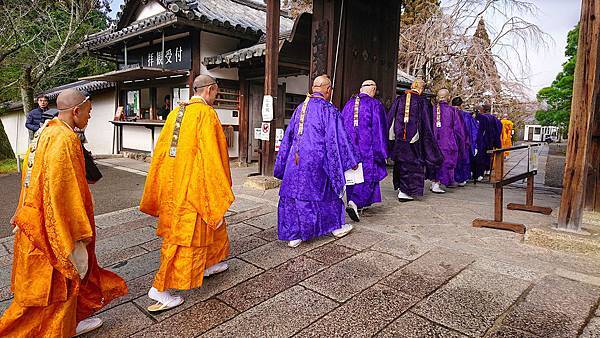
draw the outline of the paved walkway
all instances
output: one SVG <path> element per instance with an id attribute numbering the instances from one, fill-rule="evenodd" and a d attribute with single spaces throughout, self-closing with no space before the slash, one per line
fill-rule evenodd
<path id="1" fill-rule="evenodd" d="M 600 263 L 589 258 L 556 252 L 523 244 L 521 235 L 497 230 L 472 228 L 469 223 L 477 217 L 492 218 L 493 191 L 488 184 L 469 185 L 440 196 L 428 194 L 420 201 L 402 204 L 396 201 L 390 178 L 383 182 L 384 203 L 366 212 L 351 234 L 341 239 L 324 237 L 292 249 L 276 239 L 277 190 L 259 191 L 242 187 L 243 180 L 254 168 L 232 168 L 236 199 L 227 216 L 231 245 L 230 269 L 225 273 L 208 278 L 200 289 L 182 292 L 187 301 L 178 308 L 156 315 L 148 314 L 145 309 L 150 302 L 146 296 L 159 262 L 160 241 L 155 234 L 156 221 L 133 208 L 97 216 L 98 235 L 97 250 L 100 263 L 120 274 L 129 283 L 129 295 L 110 304 L 99 316 L 105 320 L 105 326 L 87 337 L 290 337 L 378 336 L 390 337 L 600 337 Z M 4 309 L 9 303 L 11 245 L 9 237 L 0 248 L 0 306 Z M 505 220 L 523 222 L 530 226 L 552 223 L 556 217 L 507 210 Z M 147 164 L 121 159 L 101 160 L 103 165 L 128 168 L 141 175 L 147 170 Z M 556 208 L 560 197 L 551 191 L 542 191 L 535 196 L 539 204 Z M 510 187 L 505 194 L 505 202 L 524 200 L 524 189 Z"/>

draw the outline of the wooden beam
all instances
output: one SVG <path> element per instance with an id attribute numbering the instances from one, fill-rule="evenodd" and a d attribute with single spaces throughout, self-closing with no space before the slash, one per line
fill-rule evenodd
<path id="1" fill-rule="evenodd" d="M 503 222 L 494 221 L 490 220 L 479 219 L 475 219 L 472 224 L 473 227 L 478 227 L 478 228 L 482 227 L 507 230 L 513 231 L 520 234 L 524 234 L 526 229 L 523 224 Z"/>
<path id="2" fill-rule="evenodd" d="M 280 9 L 280 4 L 279 0 L 267 0 L 267 11 L 265 63 L 265 95 L 273 96 L 274 121 L 265 121 L 271 124 L 269 140 L 262 142 L 262 150 L 260 158 L 260 174 L 267 176 L 272 176 L 276 157 L 275 148 L 275 137 L 276 121 L 278 105 L 277 101 L 278 91 L 278 67 L 279 45 Z"/>
<path id="3" fill-rule="evenodd" d="M 563 191 L 559 213 L 558 222 L 558 228 L 578 231 L 581 227 L 586 193 L 586 185 L 591 157 L 592 131 L 594 118 L 600 108 L 600 1 L 590 0 L 582 0 L 582 5 L 577 59 L 574 79 L 573 94 L 567 150 L 563 182 Z"/>

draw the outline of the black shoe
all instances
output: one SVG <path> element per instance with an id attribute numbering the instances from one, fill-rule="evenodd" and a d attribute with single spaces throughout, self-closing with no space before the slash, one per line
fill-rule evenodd
<path id="1" fill-rule="evenodd" d="M 356 222 L 358 222 L 360 221 L 360 217 L 358 213 L 358 209 L 356 205 L 353 201 L 349 201 L 347 207 L 346 206 L 346 211 L 351 219 Z"/>

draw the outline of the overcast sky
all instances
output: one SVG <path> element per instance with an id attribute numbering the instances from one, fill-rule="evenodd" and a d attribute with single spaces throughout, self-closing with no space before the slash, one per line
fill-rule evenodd
<path id="1" fill-rule="evenodd" d="M 529 74 L 530 81 L 529 86 L 535 94 L 539 89 L 551 84 L 558 72 L 562 69 L 562 65 L 566 60 L 564 54 L 567 33 L 579 22 L 581 1 L 579 0 L 533 0 L 539 8 L 539 14 L 524 18 L 534 23 L 541 27 L 541 29 L 552 37 L 548 49 L 534 50 L 530 50 L 529 54 L 530 64 Z M 124 0 L 112 0 L 113 17 L 119 9 Z M 488 24 L 494 25 L 494 20 L 489 20 Z"/>

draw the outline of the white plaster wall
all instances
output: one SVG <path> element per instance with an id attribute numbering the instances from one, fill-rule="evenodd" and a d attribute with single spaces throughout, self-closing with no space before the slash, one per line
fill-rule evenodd
<path id="1" fill-rule="evenodd" d="M 136 17 L 136 21 L 142 20 L 152 16 L 166 11 L 166 9 L 156 1 L 152 1 L 146 5 L 139 10 Z"/>
<path id="2" fill-rule="evenodd" d="M 151 130 L 143 126 L 137 126 L 123 125 L 123 147 L 127 149 L 133 150 L 137 150 L 151 152 Z"/>
<path id="3" fill-rule="evenodd" d="M 116 109 L 115 104 L 115 89 L 111 89 L 106 91 L 92 95 L 92 115 L 85 132 L 88 143 L 84 146 L 95 155 L 99 155 L 112 154 L 113 134 L 113 126 L 109 121 L 113 120 Z"/>
<path id="4" fill-rule="evenodd" d="M 238 110 L 226 109 L 218 109 L 217 107 L 216 111 L 219 119 L 222 125 L 239 125 L 239 110 L 238 113 L 238 117 L 233 117 L 233 112 Z"/>
<path id="5" fill-rule="evenodd" d="M 236 50 L 239 41 L 237 39 L 203 31 L 202 30 L 200 40 L 200 61 L 204 60 L 205 57 L 210 56 L 215 56 L 224 53 Z M 204 65 L 201 65 L 201 74 L 206 74 L 218 78 L 234 80 L 238 80 L 238 72 L 237 68 L 217 69 L 208 70 Z"/>
<path id="6" fill-rule="evenodd" d="M 27 150 L 29 136 L 28 130 L 25 126 L 26 117 L 24 111 L 17 111 L 0 117 L 13 151 L 17 155 L 23 155 Z"/>
<path id="7" fill-rule="evenodd" d="M 305 75 L 299 75 L 301 76 L 284 77 L 278 79 L 279 84 L 286 83 L 286 92 L 288 93 L 295 94 L 304 95 L 308 92 L 309 88 L 309 77 Z"/>

